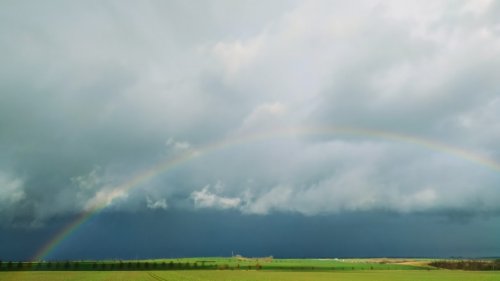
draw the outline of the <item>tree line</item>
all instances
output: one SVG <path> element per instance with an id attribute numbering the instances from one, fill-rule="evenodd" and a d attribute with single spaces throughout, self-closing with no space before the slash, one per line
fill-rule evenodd
<path id="1" fill-rule="evenodd" d="M 170 262 L 129 261 L 60 261 L 26 262 L 0 261 L 0 270 L 5 271 L 41 270 L 76 270 L 74 271 L 83 270 L 90 270 L 94 271 L 103 270 L 166 270 L 170 269 L 174 270 L 191 269 L 208 269 L 215 268 L 215 265 L 210 265 L 186 262 L 176 262 L 170 261 Z"/>
<path id="2" fill-rule="evenodd" d="M 142 270 L 194 270 L 198 269 L 235 270 L 261 270 L 263 266 L 258 263 L 251 265 L 239 266 L 241 265 L 232 266 L 225 264 L 209 263 L 204 261 L 198 262 L 183 262 L 165 261 L 161 262 L 149 261 L 52 261 L 30 262 L 14 262 L 12 261 L 4 262 L 0 260 L 0 271 L 85 271 L 97 271 Z"/>
<path id="3" fill-rule="evenodd" d="M 483 271 L 500 270 L 500 258 L 495 260 L 488 261 L 482 260 L 462 260 L 456 261 L 458 260 L 452 261 L 432 261 L 429 265 L 440 268 L 455 270 L 464 270 L 479 271 Z"/>

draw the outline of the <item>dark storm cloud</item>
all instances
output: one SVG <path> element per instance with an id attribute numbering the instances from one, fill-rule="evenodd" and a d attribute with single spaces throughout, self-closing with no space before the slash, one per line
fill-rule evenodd
<path id="1" fill-rule="evenodd" d="M 408 143 L 365 135 L 272 135 L 276 128 L 313 126 L 318 125 L 356 127 L 387 131 L 435 140 L 494 161 L 499 159 L 500 128 L 498 75 L 499 71 L 498 4 L 485 1 L 436 1 L 431 5 L 408 1 L 362 1 L 356 5 L 333 1 L 252 3 L 248 2 L 216 1 L 203 3 L 184 1 L 154 2 L 38 2 L 6 1 L 0 10 L 0 188 L 0 224 L 5 225 L 40 225 L 52 218 L 77 213 L 97 202 L 109 204 L 116 212 L 173 209 L 220 210 L 234 209 L 246 214 L 300 213 L 312 215 L 383 209 L 400 213 L 479 214 L 497 215 L 500 196 L 497 188 L 500 178 L 498 171 L 464 158 Z M 184 153 L 200 153 L 199 157 L 157 175 L 133 189 L 127 190 L 118 186 L 158 163 Z M 203 151 L 204 145 L 226 139 L 236 139 L 268 132 L 269 138 L 248 140 L 212 151 Z"/>
<path id="2" fill-rule="evenodd" d="M 252 215 L 242 216 L 236 212 L 226 211 L 187 212 L 170 211 L 166 212 L 146 211 L 126 215 L 109 212 L 104 213 L 94 218 L 76 232 L 61 243 L 47 258 L 51 260 L 84 259 L 123 259 L 201 256 L 229 256 L 232 252 L 246 256 L 258 257 L 271 255 L 282 258 L 398 257 L 449 257 L 453 256 L 482 257 L 493 256 L 500 250 L 496 239 L 500 233 L 498 218 L 480 219 L 466 223 L 455 223 L 435 217 L 415 215 L 400 215 L 382 212 L 358 213 L 346 213 L 334 215 L 309 217 L 278 213 L 265 216 Z M 0 231 L 0 240 L 8 239 L 15 234 L 16 240 L 4 246 L 0 255 L 1 260 L 29 259 L 32 248 L 40 248 L 43 240 L 47 240 L 67 221 L 60 219 L 51 222 L 54 227 L 27 231 L 23 229 Z"/>

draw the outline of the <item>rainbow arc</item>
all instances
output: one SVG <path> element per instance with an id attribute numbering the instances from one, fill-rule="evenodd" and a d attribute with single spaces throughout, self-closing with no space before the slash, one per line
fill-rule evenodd
<path id="1" fill-rule="evenodd" d="M 144 184 L 151 179 L 176 167 L 182 164 L 193 160 L 209 153 L 221 150 L 226 148 L 259 141 L 269 140 L 279 137 L 295 137 L 311 135 L 320 135 L 333 136 L 337 135 L 366 137 L 391 141 L 404 143 L 426 148 L 442 153 L 448 154 L 482 166 L 500 173 L 500 163 L 479 154 L 440 142 L 428 139 L 410 135 L 386 131 L 361 128 L 345 127 L 319 126 L 321 127 L 294 127 L 284 128 L 254 133 L 242 134 L 230 136 L 220 141 L 211 143 L 196 149 L 191 149 L 175 157 L 159 163 L 139 173 L 122 184 L 108 190 L 106 194 L 99 199 L 99 197 L 93 202 L 71 222 L 64 227 L 37 251 L 32 260 L 43 260 L 53 252 L 66 238 L 70 236 L 90 219 L 107 207 L 112 200 L 117 197 L 127 193 L 132 189 Z"/>

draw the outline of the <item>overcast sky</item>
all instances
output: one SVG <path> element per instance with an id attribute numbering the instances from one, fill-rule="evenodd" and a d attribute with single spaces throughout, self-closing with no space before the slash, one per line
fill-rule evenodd
<path id="1" fill-rule="evenodd" d="M 500 255 L 500 175 L 500 1 L 229 1 L 3 1 L 0 5 L 0 251 L 0 259 L 31 257 L 50 236 L 79 213 L 103 205 L 102 218 L 81 227 L 80 234 L 119 233 L 127 239 L 143 240 L 144 234 L 126 231 L 128 224 L 151 228 L 150 232 L 182 239 L 183 234 L 166 231 L 171 223 L 186 220 L 182 230 L 212 234 L 223 228 L 231 235 L 252 232 L 251 226 L 230 228 L 214 218 L 228 216 L 228 223 L 265 227 L 281 220 L 280 227 L 269 227 L 278 233 L 257 236 L 268 248 L 257 251 L 253 241 L 240 246 L 255 255 L 268 254 L 300 256 L 326 256 L 338 249 L 344 256 L 411 255 Z M 380 233 L 379 245 L 367 250 L 318 246 L 314 252 L 299 237 L 315 239 L 337 233 L 335 225 L 350 225 L 348 221 L 386 225 L 391 237 L 406 234 L 407 251 L 396 245 L 392 252 Z M 52 258 L 162 256 L 149 250 L 72 252 L 70 242 Z M 162 249 L 171 249 L 168 256 L 225 254 L 221 247 L 204 248 L 203 242 L 187 250 L 164 245 Z M 441 252 L 435 248 L 421 251 L 422 234 L 431 228 L 434 245 L 447 241 Z M 276 241 L 282 230 L 291 236 L 289 243 L 308 251 L 290 251 Z M 168 165 L 136 184 L 123 186 L 163 163 Z M 360 229 L 350 226 L 339 235 L 349 237 Z M 450 242 L 445 233 L 450 229 L 460 237 Z M 95 230 L 108 227 L 110 221 L 119 221 L 108 232 Z M 305 226 L 312 228 L 309 234 L 294 231 Z M 184 156 L 191 157 L 175 165 L 168 164 Z M 369 243 L 366 237 L 359 237 L 361 246 Z M 216 240 L 221 246 L 227 237 Z"/>

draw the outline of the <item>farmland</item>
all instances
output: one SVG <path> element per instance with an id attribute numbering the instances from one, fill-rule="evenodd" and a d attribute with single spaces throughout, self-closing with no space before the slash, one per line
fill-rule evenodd
<path id="1" fill-rule="evenodd" d="M 13 271 L 120 271 L 125 270 L 132 271 L 155 270 L 240 270 L 279 271 L 341 271 L 364 270 L 417 270 L 432 269 L 432 267 L 427 266 L 425 260 L 411 260 L 411 262 L 401 259 L 391 260 L 345 259 L 274 259 L 269 257 L 259 258 L 252 258 L 236 257 L 232 258 L 210 257 L 202 258 L 161 259 L 151 260 L 128 260 L 124 261 L 118 260 L 90 261 L 61 261 L 39 262 L 3 262 L 0 266 L 0 270 Z"/>
<path id="2" fill-rule="evenodd" d="M 432 271 L 398 270 L 349 271 L 341 272 L 295 272 L 273 271 L 235 271 L 218 270 L 178 271 L 68 271 L 62 272 L 46 271 L 14 272 L 0 272 L 0 280 L 33 281 L 88 281 L 86 280 L 99 281 L 103 280 L 112 281 L 124 280 L 141 281 L 155 280 L 186 281 L 193 281 L 197 280 L 210 281 L 239 281 L 321 281 L 325 280 L 334 281 L 338 280 L 361 281 L 380 281 L 384 280 L 404 281 L 415 280 L 432 281 L 463 280 L 486 281 L 500 280 L 500 272 L 479 272 L 459 271 L 437 270 Z"/>
<path id="3" fill-rule="evenodd" d="M 139 281 L 154 280 L 188 281 L 195 280 L 213 281 L 238 280 L 246 281 L 263 280 L 276 281 L 295 280 L 299 281 L 346 280 L 360 281 L 367 280 L 422 280 L 426 281 L 441 280 L 476 280 L 481 281 L 500 280 L 500 271 L 471 271 L 439 269 L 428 265 L 436 260 L 424 259 L 284 259 L 260 258 L 215 258 L 205 257 L 203 258 L 164 259 L 159 260 L 103 261 L 77 261 L 28 263 L 2 263 L 0 274 L 0 280 L 12 281 L 17 280 L 36 281 L 55 280 L 95 281 L 106 280 L 135 280 Z"/>

